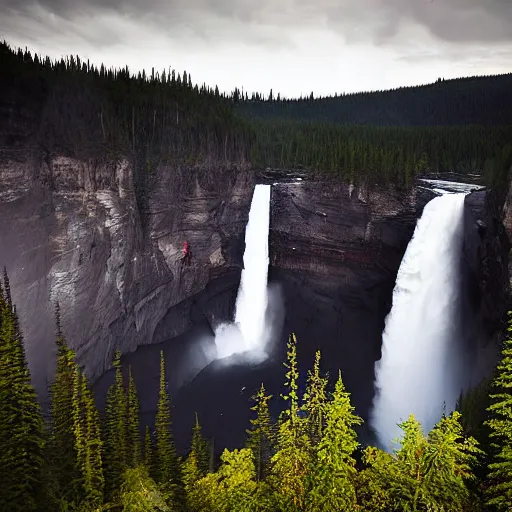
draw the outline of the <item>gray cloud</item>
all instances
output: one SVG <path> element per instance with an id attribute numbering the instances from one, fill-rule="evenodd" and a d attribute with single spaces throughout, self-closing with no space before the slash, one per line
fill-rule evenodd
<path id="1" fill-rule="evenodd" d="M 236 34 L 239 39 L 252 38 L 254 42 L 275 44 L 278 40 L 287 41 L 286 30 L 290 28 L 306 28 L 319 29 L 327 27 L 351 41 L 370 42 L 381 44 L 392 44 L 400 40 L 400 28 L 413 22 L 424 27 L 438 39 L 450 42 L 473 43 L 512 42 L 512 0 L 269 0 L 38 0 L 1 0 L 0 19 L 11 20 L 19 16 L 39 18 L 39 22 L 44 23 L 44 13 L 69 21 L 75 21 L 96 14 L 116 14 L 165 31 L 171 36 L 178 37 L 187 31 L 208 40 L 230 39 Z M 103 43 L 108 42 L 109 36 L 108 31 L 99 38 Z M 264 36 L 257 36 L 263 28 L 267 29 Z"/>

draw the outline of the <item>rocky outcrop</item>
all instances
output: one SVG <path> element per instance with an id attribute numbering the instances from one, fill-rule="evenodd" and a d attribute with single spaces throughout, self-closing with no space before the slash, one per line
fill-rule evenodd
<path id="1" fill-rule="evenodd" d="M 507 230 L 507 208 L 503 212 L 497 211 L 492 192 L 478 191 L 466 196 L 465 203 L 463 259 L 463 271 L 464 275 L 462 297 L 465 302 L 464 317 L 465 338 L 472 357 L 470 364 L 471 370 L 470 374 L 472 385 L 491 372 L 495 364 L 507 310 L 510 306 L 509 262 L 510 243 L 512 232 Z M 506 223 L 501 223 L 503 217 Z"/>
<path id="2" fill-rule="evenodd" d="M 29 360 L 36 383 L 41 389 L 53 366 L 54 301 L 60 302 L 65 333 L 92 380 L 107 370 L 116 347 L 127 353 L 142 344 L 159 342 L 177 336 L 192 326 L 191 316 L 177 306 L 204 289 L 211 279 L 240 270 L 243 237 L 252 191 L 252 174 L 228 169 L 184 169 L 161 165 L 155 172 L 155 182 L 147 201 L 148 209 L 140 213 L 135 199 L 132 168 L 128 160 L 111 161 L 79 160 L 60 156 L 47 161 L 38 154 L 25 151 L 20 154 L 3 154 L 0 166 L 0 261 L 8 269 L 15 301 L 18 305 Z M 193 255 L 191 267 L 183 266 L 180 258 L 184 239 L 189 241 Z"/>

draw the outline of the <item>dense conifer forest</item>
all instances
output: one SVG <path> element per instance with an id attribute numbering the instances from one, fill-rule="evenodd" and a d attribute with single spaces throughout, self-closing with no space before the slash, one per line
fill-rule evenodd
<path id="1" fill-rule="evenodd" d="M 490 182 L 505 175 L 512 151 L 506 146 L 512 142 L 512 75 L 443 81 L 429 86 L 327 98 L 286 100 L 279 97 L 255 95 L 251 98 L 236 89 L 230 94 L 220 93 L 219 89 L 193 83 L 190 74 L 167 70 L 133 74 L 127 68 L 113 69 L 99 68 L 74 56 L 55 61 L 1 43 L 0 52 L 0 151 L 4 153 L 27 147 L 37 148 L 46 159 L 57 153 L 84 158 L 111 158 L 122 155 L 130 157 L 134 165 L 137 193 L 142 206 L 157 166 L 167 164 L 212 169 L 219 165 L 242 169 L 253 167 L 301 168 L 368 184 L 384 182 L 406 187 L 411 185 L 415 176 L 430 172 L 485 173 Z"/>
<path id="2" fill-rule="evenodd" d="M 512 73 L 503 75 L 472 77 L 448 80 L 438 79 L 435 83 L 423 86 L 405 87 L 394 90 L 344 94 L 327 97 L 315 98 L 313 91 L 310 96 L 296 99 L 284 99 L 270 92 L 267 96 L 256 94 L 249 97 L 236 90 L 233 95 L 240 111 L 251 117 L 302 120 L 343 124 L 394 126 L 506 125 L 511 123 L 512 115 Z"/>
<path id="3" fill-rule="evenodd" d="M 430 432 L 424 432 L 413 414 L 401 424 L 402 437 L 392 453 L 358 443 L 357 429 L 363 421 L 355 412 L 341 375 L 324 375 L 319 351 L 307 375 L 305 392 L 300 394 L 297 361 L 297 339 L 291 334 L 284 369 L 284 393 L 279 397 L 268 396 L 263 383 L 253 396 L 252 419 L 247 432 L 246 445 L 232 451 L 224 450 L 218 462 L 213 455 L 213 441 L 203 436 L 198 416 L 190 438 L 190 450 L 182 457 L 176 453 L 172 431 L 172 400 L 167 390 L 163 352 L 161 358 L 158 406 L 154 429 L 140 423 L 137 390 L 130 371 L 123 377 L 119 351 L 114 356 L 116 379 L 109 390 L 104 413 L 100 415 L 85 377 L 62 333 L 58 304 L 56 308 L 56 371 L 48 390 L 51 406 L 48 416 L 42 413 L 31 383 L 16 308 L 12 301 L 8 277 L 5 271 L 0 293 L 0 511 L 123 511 L 137 512 L 160 511 L 206 512 L 301 511 L 511 511 L 512 495 L 512 320 L 490 388 L 484 399 L 483 422 L 476 428 L 470 417 L 482 402 L 481 389 L 460 397 L 458 411 L 444 415 Z M 281 414 L 275 419 L 269 412 L 269 401 L 280 400 Z"/>

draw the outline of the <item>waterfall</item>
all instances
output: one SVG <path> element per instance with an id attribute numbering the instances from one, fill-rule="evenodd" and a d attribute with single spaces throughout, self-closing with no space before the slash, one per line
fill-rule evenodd
<path id="1" fill-rule="evenodd" d="M 256 185 L 254 191 L 249 214 L 249 218 L 245 234 L 245 250 L 243 258 L 244 263 L 236 303 L 234 323 L 220 324 L 216 330 L 217 358 L 224 358 L 237 353 L 249 352 L 263 356 L 265 347 L 268 341 L 269 330 L 265 324 L 265 318 L 268 301 L 267 283 L 269 259 L 269 247 L 268 243 L 270 212 L 270 185 Z"/>
<path id="2" fill-rule="evenodd" d="M 445 405 L 447 412 L 453 410 L 461 389 L 462 367 L 459 351 L 460 333 L 460 263 L 462 251 L 463 231 L 464 193 L 442 195 L 433 199 L 426 205 L 401 263 L 393 293 L 392 308 L 386 320 L 383 336 L 382 357 L 375 365 L 376 381 L 376 394 L 370 421 L 382 448 L 390 450 L 392 440 L 400 436 L 401 431 L 397 425 L 412 413 L 421 423 L 425 432 L 429 431 L 441 417 Z"/>

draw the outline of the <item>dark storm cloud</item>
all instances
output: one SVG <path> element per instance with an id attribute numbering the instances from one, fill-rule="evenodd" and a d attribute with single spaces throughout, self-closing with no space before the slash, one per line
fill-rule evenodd
<path id="1" fill-rule="evenodd" d="M 38 0 L 1 0 L 0 17 L 41 16 L 43 12 L 71 21 L 94 14 L 109 13 L 121 15 L 177 35 L 186 26 L 202 38 L 231 38 L 235 31 L 244 37 L 244 26 L 249 28 L 253 34 L 263 26 L 272 27 L 277 31 L 281 28 L 321 28 L 326 26 L 344 36 L 348 41 L 391 42 L 397 37 L 402 26 L 415 22 L 423 26 L 437 38 L 452 42 L 495 42 L 512 41 L 512 0 L 258 0 Z M 226 30 L 226 34 L 221 33 L 222 28 Z"/>

